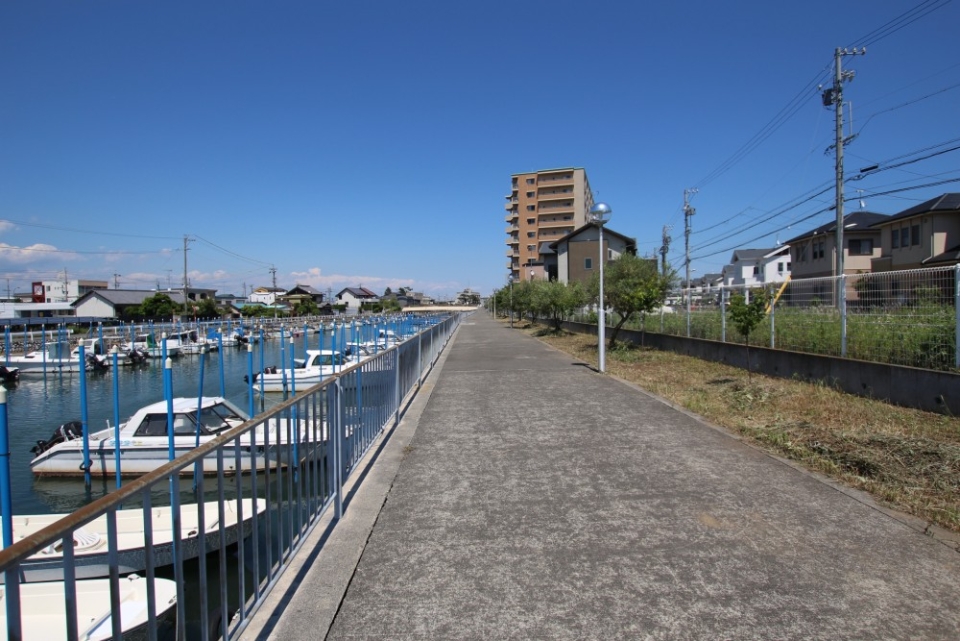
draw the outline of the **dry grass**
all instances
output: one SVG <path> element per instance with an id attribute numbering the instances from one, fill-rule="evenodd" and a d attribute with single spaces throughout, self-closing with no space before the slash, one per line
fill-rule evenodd
<path id="1" fill-rule="evenodd" d="M 638 385 L 685 408 L 763 448 L 855 488 L 869 492 L 883 504 L 960 533 L 960 418 L 893 406 L 880 401 L 853 396 L 827 386 L 770 377 L 680 355 L 626 345 L 607 352 L 607 372 Z M 541 326 L 527 326 L 522 330 L 588 363 L 597 363 L 597 337 L 553 332 Z"/>

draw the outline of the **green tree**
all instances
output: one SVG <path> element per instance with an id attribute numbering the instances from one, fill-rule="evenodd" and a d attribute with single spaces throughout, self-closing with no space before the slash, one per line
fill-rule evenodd
<path id="1" fill-rule="evenodd" d="M 607 265 L 604 270 L 604 297 L 608 308 L 619 317 L 610 334 L 609 347 L 614 348 L 620 329 L 631 319 L 639 315 L 644 322 L 647 314 L 662 306 L 676 275 L 671 269 L 665 275 L 659 271 L 655 260 L 642 258 L 625 253 Z M 598 274 L 590 284 L 592 298 L 597 299 L 599 295 L 599 279 Z"/>
<path id="2" fill-rule="evenodd" d="M 319 314 L 319 309 L 317 305 L 313 300 L 307 299 L 301 301 L 293 308 L 293 315 L 298 317 L 311 316 L 315 316 Z"/>
<path id="3" fill-rule="evenodd" d="M 138 312 L 139 316 L 150 318 L 172 317 L 175 312 L 180 310 L 181 306 L 177 304 L 171 299 L 169 295 L 162 293 L 158 293 L 153 296 L 146 298 L 139 307 Z"/>
<path id="4" fill-rule="evenodd" d="M 566 284 L 555 281 L 541 281 L 530 282 L 530 309 L 536 315 L 551 320 L 555 332 L 560 330 L 562 321 L 574 311 L 585 304 L 588 297 L 582 285 L 577 282 Z"/>
<path id="5" fill-rule="evenodd" d="M 750 297 L 749 303 L 744 294 L 738 292 L 730 297 L 729 306 L 729 312 L 731 320 L 739 333 L 744 336 L 747 353 L 748 376 L 751 372 L 751 366 L 749 354 L 749 335 L 760 323 L 767 314 L 767 306 L 771 298 L 767 291 L 759 289 L 749 291 Z"/>
<path id="6" fill-rule="evenodd" d="M 196 315 L 205 318 L 218 318 L 222 316 L 222 311 L 213 298 L 203 298 L 196 308 Z"/>

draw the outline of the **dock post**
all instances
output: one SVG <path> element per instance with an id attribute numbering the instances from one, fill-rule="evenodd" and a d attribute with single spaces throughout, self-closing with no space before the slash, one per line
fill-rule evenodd
<path id="1" fill-rule="evenodd" d="M 88 414 L 86 380 L 86 363 L 85 348 L 82 343 L 79 346 L 79 357 L 80 361 L 79 365 L 80 387 L 81 418 L 83 446 L 83 459 L 84 479 L 86 487 L 89 488 L 91 484 L 91 474 L 90 470 L 91 466 L 89 440 Z"/>

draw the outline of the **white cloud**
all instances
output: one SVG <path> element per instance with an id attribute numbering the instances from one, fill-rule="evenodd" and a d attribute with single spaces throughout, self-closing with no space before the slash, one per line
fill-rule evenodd
<path id="1" fill-rule="evenodd" d="M 75 253 L 58 250 L 55 246 L 39 243 L 23 247 L 12 246 L 5 243 L 0 243 L 0 262 L 7 262 L 19 264 L 37 263 L 54 259 L 59 262 L 78 260 L 82 257 Z"/>

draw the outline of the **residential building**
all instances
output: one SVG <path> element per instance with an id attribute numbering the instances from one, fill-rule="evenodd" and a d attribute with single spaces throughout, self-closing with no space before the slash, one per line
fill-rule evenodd
<path id="1" fill-rule="evenodd" d="M 587 282 L 599 269 L 599 262 L 601 254 L 599 244 L 599 226 L 589 222 L 547 246 L 551 253 L 544 253 L 545 263 L 541 266 L 528 267 L 530 279 L 541 279 L 546 278 L 564 283 L 575 282 Z M 637 241 L 607 227 L 603 228 L 603 255 L 608 263 L 625 253 L 636 254 Z"/>
<path id="2" fill-rule="evenodd" d="M 182 292 L 174 290 L 159 292 L 152 290 L 137 290 L 106 289 L 90 291 L 71 304 L 76 311 L 76 315 L 81 317 L 120 318 L 128 308 L 141 305 L 144 300 L 159 293 L 166 294 L 176 304 L 182 306 L 184 300 Z"/>
<path id="3" fill-rule="evenodd" d="M 586 224 L 588 213 L 594 202 L 584 168 L 567 167 L 511 175 L 511 193 L 506 196 L 507 269 L 514 280 L 528 280 L 544 273 L 541 249 L 546 249 L 551 244 Z"/>
<path id="4" fill-rule="evenodd" d="M 73 280 L 57 280 L 32 282 L 32 303 L 69 303 L 79 298 L 90 291 L 108 289 L 108 281 L 90 280 Z"/>
<path id="5" fill-rule="evenodd" d="M 374 292 L 361 286 L 353 288 L 349 287 L 342 290 L 335 297 L 340 304 L 346 304 L 346 314 L 354 314 L 358 313 L 363 303 L 377 302 L 379 298 Z"/>
<path id="6" fill-rule="evenodd" d="M 809 278 L 833 276 L 835 271 L 836 219 L 789 240 L 785 243 L 790 246 L 790 271 L 793 278 Z M 858 211 L 844 216 L 844 274 L 854 274 L 872 271 L 872 260 L 880 256 L 880 229 L 873 226 L 887 219 L 888 215 L 864 211 Z"/>
<path id="7" fill-rule="evenodd" d="M 880 255 L 872 259 L 872 271 L 881 272 L 957 264 L 960 260 L 960 193 L 947 193 L 893 215 L 874 225 L 880 231 Z"/>
<path id="8" fill-rule="evenodd" d="M 459 293 L 456 298 L 456 304 L 465 306 L 468 305 L 479 305 L 482 297 L 480 293 L 475 291 L 468 287 Z"/>
<path id="9" fill-rule="evenodd" d="M 318 290 L 308 285 L 302 285 L 298 284 L 283 295 L 283 300 L 288 303 L 291 307 L 295 307 L 302 302 L 310 301 L 319 306 L 323 304 L 324 298 L 324 294 Z"/>
<path id="10" fill-rule="evenodd" d="M 783 282 L 791 273 L 790 249 L 789 245 L 785 244 L 777 248 L 763 249 L 738 249 L 734 251 L 730 263 L 723 268 L 723 285 L 728 286 L 736 286 L 757 287 L 772 283 Z"/>
<path id="11" fill-rule="evenodd" d="M 260 303 L 269 306 L 275 305 L 280 297 L 287 291 L 277 287 L 258 287 L 250 293 L 248 300 L 252 303 Z"/>

